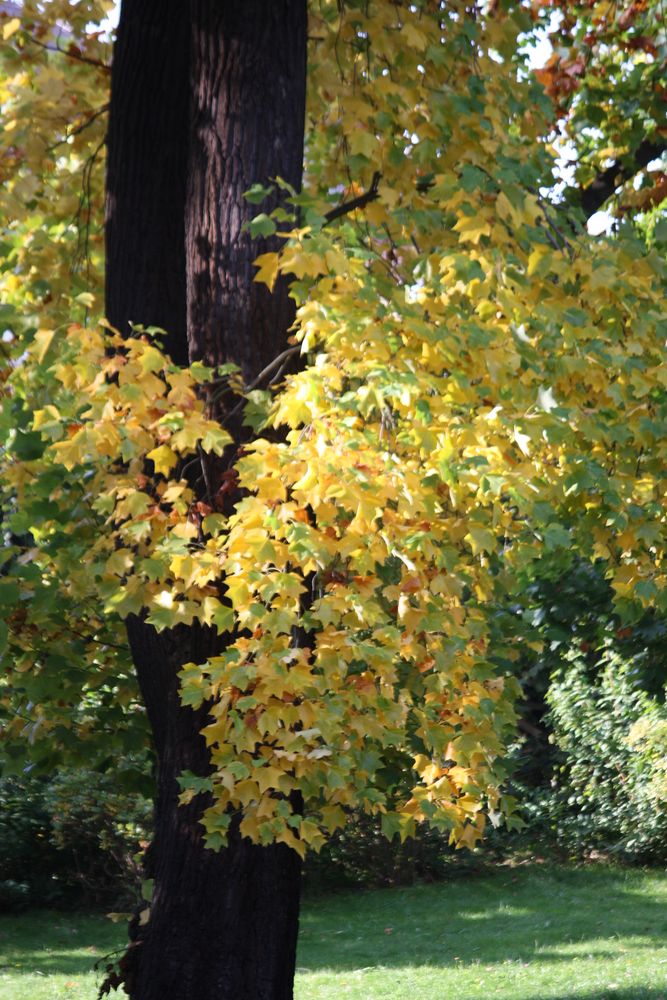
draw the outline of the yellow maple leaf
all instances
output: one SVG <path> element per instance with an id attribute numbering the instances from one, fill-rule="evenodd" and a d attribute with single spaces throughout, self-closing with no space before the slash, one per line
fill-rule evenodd
<path id="1" fill-rule="evenodd" d="M 372 159 L 376 154 L 378 143 L 377 138 L 371 133 L 365 130 L 357 129 L 349 136 L 348 141 L 350 150 L 353 155 L 358 154 L 362 155 L 368 159 Z"/>
<path id="2" fill-rule="evenodd" d="M 473 216 L 461 216 L 452 229 L 459 233 L 462 240 L 478 244 L 482 236 L 489 236 L 491 233 L 491 226 L 489 222 L 477 214 Z"/>
<path id="3" fill-rule="evenodd" d="M 5 23 L 2 30 L 3 38 L 6 42 L 21 26 L 20 18 L 14 17 Z"/>
<path id="4" fill-rule="evenodd" d="M 161 445 L 147 453 L 146 457 L 153 462 L 157 473 L 168 477 L 171 470 L 176 464 L 178 460 L 178 456 L 171 448 L 166 445 Z"/>
<path id="5" fill-rule="evenodd" d="M 38 346 L 34 352 L 40 365 L 43 362 L 49 350 L 57 331 L 49 329 L 39 329 L 35 334 L 34 340 Z"/>
<path id="6" fill-rule="evenodd" d="M 270 252 L 258 256 L 253 263 L 258 269 L 257 273 L 254 277 L 254 281 L 260 283 L 264 283 L 272 292 L 279 270 L 280 259 L 278 254 L 274 252 Z"/>

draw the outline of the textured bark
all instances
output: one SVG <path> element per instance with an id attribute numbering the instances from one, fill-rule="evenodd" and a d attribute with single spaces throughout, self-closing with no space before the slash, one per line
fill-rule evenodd
<path id="1" fill-rule="evenodd" d="M 128 323 L 158 326 L 168 332 L 164 342 L 168 352 L 179 365 L 187 363 L 184 230 L 183 208 L 186 182 L 189 93 L 188 4 L 182 0 L 124 0 L 114 54 L 108 139 L 106 229 L 106 315 L 124 335 L 129 333 Z"/>
<path id="2" fill-rule="evenodd" d="M 123 332 L 129 321 L 162 326 L 168 333 L 166 345 L 174 360 L 236 361 L 250 379 L 283 349 L 293 315 L 284 287 L 273 296 L 253 281 L 252 259 L 268 247 L 241 232 L 242 222 L 258 212 L 241 198 L 251 183 L 279 175 L 300 186 L 305 96 L 306 0 L 124 0 L 113 66 L 108 168 L 107 231 L 107 316 Z M 229 848 L 218 853 L 205 850 L 199 819 L 206 804 L 200 796 L 186 807 L 177 806 L 178 776 L 183 770 L 206 775 L 210 763 L 200 731 L 207 714 L 180 706 L 177 673 L 185 662 L 202 662 L 220 649 L 224 640 L 209 629 L 181 627 L 158 634 L 138 616 L 128 620 L 128 636 L 158 756 L 156 828 L 146 867 L 155 884 L 148 922 L 131 926 L 132 943 L 121 965 L 126 990 L 134 1000 L 291 1000 L 299 906 L 300 859 L 284 845 L 257 848 L 232 829 Z"/>
<path id="3" fill-rule="evenodd" d="M 299 908 L 300 858 L 283 845 L 259 847 L 240 837 L 235 826 L 231 833 L 229 847 L 217 853 L 204 849 L 200 813 L 207 802 L 198 797 L 186 806 L 177 806 L 177 777 L 184 769 L 203 776 L 208 770 L 208 753 L 199 732 L 206 719 L 206 711 L 195 712 L 179 705 L 177 671 L 185 661 L 203 662 L 220 644 L 212 629 L 182 627 L 159 634 L 136 618 L 127 622 L 130 643 L 154 734 L 159 761 L 156 827 L 148 861 L 148 874 L 154 881 L 149 923 L 143 927 L 134 924 L 132 944 L 124 966 L 126 988 L 135 1000 L 291 1000 Z"/>
<path id="4" fill-rule="evenodd" d="M 306 0 L 226 0 L 225 4 L 208 0 L 192 0 L 193 22 L 191 59 L 192 113 L 192 139 L 190 143 L 186 213 L 186 244 L 188 307 L 188 337 L 190 357 L 212 365 L 233 361 L 240 366 L 248 382 L 285 347 L 286 331 L 295 318 L 285 283 L 279 283 L 272 295 L 264 285 L 252 282 L 256 270 L 251 263 L 259 254 L 278 247 L 276 238 L 253 241 L 244 226 L 260 211 L 271 211 L 282 192 L 257 207 L 242 197 L 254 182 L 266 184 L 278 176 L 299 189 L 302 169 L 305 102 L 306 38 Z"/>

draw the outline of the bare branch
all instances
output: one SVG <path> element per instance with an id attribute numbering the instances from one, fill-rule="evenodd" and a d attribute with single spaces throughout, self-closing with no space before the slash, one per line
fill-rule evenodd
<path id="1" fill-rule="evenodd" d="M 109 111 L 110 105 L 111 104 L 107 103 L 89 115 L 84 120 L 67 132 L 64 138 L 57 141 L 47 148 L 47 152 L 51 152 L 59 146 L 66 142 L 71 138 L 81 133 L 87 128 L 99 117 Z"/>
<path id="2" fill-rule="evenodd" d="M 296 344 L 282 352 L 265 367 L 248 386 L 244 387 L 245 394 L 256 388 L 266 377 L 279 368 L 291 357 L 301 351 L 301 344 Z M 239 413 L 245 405 L 246 401 L 244 397 L 229 413 L 224 416 L 223 423 L 227 422 Z"/>
<path id="3" fill-rule="evenodd" d="M 275 357 L 256 377 L 246 388 L 245 391 L 250 391 L 259 385 L 265 377 L 272 373 L 275 369 L 280 367 L 282 363 L 301 350 L 301 344 L 299 343 L 288 348 Z"/>
<path id="4" fill-rule="evenodd" d="M 596 213 L 613 194 L 619 185 L 632 177 L 653 160 L 659 157 L 667 148 L 667 142 L 659 140 L 655 141 L 645 139 L 638 147 L 630 159 L 618 159 L 607 169 L 599 173 L 592 183 L 582 190 L 580 196 L 580 204 L 587 218 Z"/>
<path id="5" fill-rule="evenodd" d="M 44 50 L 60 54 L 70 59 L 102 69 L 106 72 L 111 72 L 111 66 L 101 61 L 85 56 L 71 45 L 69 49 L 62 49 L 58 44 L 52 45 L 43 42 L 32 36 L 28 36 L 30 42 L 38 46 Z"/>
<path id="6" fill-rule="evenodd" d="M 364 207 L 369 203 L 377 199 L 379 195 L 378 189 L 380 180 L 382 175 L 378 170 L 373 175 L 371 184 L 368 190 L 356 198 L 342 204 L 329 211 L 325 216 L 325 226 L 337 219 L 354 211 Z"/>

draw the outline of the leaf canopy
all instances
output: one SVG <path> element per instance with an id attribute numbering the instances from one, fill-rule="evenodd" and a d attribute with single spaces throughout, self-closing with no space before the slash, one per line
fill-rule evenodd
<path id="1" fill-rule="evenodd" d="M 272 287 L 279 273 L 288 275 L 298 310 L 294 338 L 307 364 L 260 396 L 235 373 L 176 368 L 146 330 L 122 336 L 99 321 L 102 122 L 109 44 L 88 26 L 109 12 L 110 3 L 25 4 L 19 26 L 7 20 L 1 101 L 8 118 L 2 151 L 12 170 L 3 198 L 3 320 L 8 330 L 2 400 L 3 526 L 7 536 L 0 599 L 7 610 L 0 695 L 6 712 L 5 751 L 18 759 L 25 736 L 43 761 L 79 749 L 108 756 L 117 741 L 145 738 L 121 622 L 143 612 L 158 630 L 198 620 L 230 634 L 223 654 L 182 669 L 183 703 L 212 706 L 205 734 L 214 768 L 205 786 L 184 774 L 183 799 L 210 789 L 215 797 L 204 818 L 211 846 L 223 844 L 231 810 L 243 813 L 241 831 L 255 841 L 317 849 L 353 807 L 382 814 L 385 833 L 406 836 L 423 820 L 449 830 L 455 844 L 475 845 L 489 816 L 513 822 L 514 803 L 501 792 L 504 748 L 513 731 L 516 685 L 506 669 L 532 634 L 500 635 L 494 613 L 500 599 L 517 598 L 537 565 L 567 566 L 571 554 L 602 562 L 622 608 L 665 604 L 665 263 L 634 233 L 592 240 L 580 214 L 552 199 L 556 159 L 549 142 L 554 106 L 520 54 L 520 40 L 535 22 L 525 4 L 396 3 L 312 2 L 306 184 L 290 216 L 261 213 L 263 190 L 280 179 L 259 177 L 251 189 L 257 233 L 282 232 L 283 249 L 258 259 L 256 279 Z M 230 515 L 205 485 L 207 456 L 228 454 L 229 436 L 206 405 L 221 378 L 248 402 L 248 421 L 256 432 L 234 469 L 243 496 Z M 76 52 L 59 53 L 64 23 Z"/>

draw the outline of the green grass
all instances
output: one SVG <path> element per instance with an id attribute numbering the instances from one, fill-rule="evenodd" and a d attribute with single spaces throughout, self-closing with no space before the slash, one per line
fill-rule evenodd
<path id="1" fill-rule="evenodd" d="M 463 878 L 430 886 L 378 891 L 347 891 L 306 900 L 302 917 L 295 1000 L 550 1000 L 667 1000 L 667 874 L 595 867 L 572 869 L 539 866 L 499 869 L 491 875 Z M 101 917 L 42 912 L 0 919 L 0 997 L 4 1000 L 94 1000 L 96 993 L 92 965 L 102 955 L 123 943 L 124 930 Z"/>
<path id="2" fill-rule="evenodd" d="M 122 944 L 125 938 L 124 925 L 113 924 L 106 916 L 90 916 L 71 913 L 40 911 L 0 918 L 0 1000 L 95 1000 L 97 993 L 94 966 L 96 961 Z M 120 1000 L 125 994 L 116 994 Z"/>

